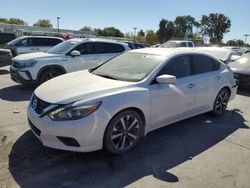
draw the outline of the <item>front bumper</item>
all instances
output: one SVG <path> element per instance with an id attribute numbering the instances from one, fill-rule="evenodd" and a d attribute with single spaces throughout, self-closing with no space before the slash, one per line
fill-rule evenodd
<path id="1" fill-rule="evenodd" d="M 95 151 L 101 149 L 102 149 L 104 132 L 107 124 L 108 124 L 108 118 L 105 118 L 100 108 L 94 113 L 84 118 L 79 120 L 65 121 L 55 121 L 51 120 L 48 116 L 40 117 L 40 115 L 35 112 L 33 108 L 29 104 L 27 114 L 30 126 L 32 131 L 35 135 L 42 143 L 45 146 L 57 149 L 72 151 L 85 152 Z"/>
<path id="2" fill-rule="evenodd" d="M 26 70 L 17 69 L 12 66 L 10 66 L 10 71 L 11 79 L 16 82 L 22 84 L 34 84 L 38 83 L 36 81 L 32 79 L 30 72 Z"/>

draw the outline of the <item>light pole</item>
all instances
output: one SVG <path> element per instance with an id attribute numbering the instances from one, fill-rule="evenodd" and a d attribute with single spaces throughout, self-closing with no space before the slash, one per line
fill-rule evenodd
<path id="1" fill-rule="evenodd" d="M 137 27 L 136 29 L 136 27 L 132 28 L 134 29 L 134 42 L 135 40 L 135 36 Z"/>
<path id="2" fill-rule="evenodd" d="M 245 38 L 245 44 L 246 46 L 247 37 L 250 36 L 249 34 L 244 34 Z"/>
<path id="3" fill-rule="evenodd" d="M 57 24 L 58 36 L 59 37 L 60 30 L 59 29 L 59 21 L 60 17 L 57 17 Z"/>

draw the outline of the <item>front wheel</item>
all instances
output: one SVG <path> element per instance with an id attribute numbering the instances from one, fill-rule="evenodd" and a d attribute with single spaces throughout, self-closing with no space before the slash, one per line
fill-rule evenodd
<path id="1" fill-rule="evenodd" d="M 230 93 L 228 89 L 226 88 L 222 88 L 224 89 L 221 89 L 216 98 L 214 104 L 212 113 L 215 115 L 219 115 L 223 114 L 226 110 L 230 95 Z"/>
<path id="2" fill-rule="evenodd" d="M 120 154 L 128 151 L 135 147 L 136 145 L 139 141 L 142 134 L 143 127 L 143 123 L 141 118 L 139 114 L 136 111 L 132 110 L 126 110 L 119 113 L 114 117 L 112 119 L 108 125 L 108 126 L 105 132 L 104 139 L 104 147 L 110 152 L 116 154 Z"/>
<path id="3" fill-rule="evenodd" d="M 49 80 L 62 74 L 61 72 L 55 69 L 50 69 L 46 71 L 41 74 L 39 82 L 41 84 Z"/>

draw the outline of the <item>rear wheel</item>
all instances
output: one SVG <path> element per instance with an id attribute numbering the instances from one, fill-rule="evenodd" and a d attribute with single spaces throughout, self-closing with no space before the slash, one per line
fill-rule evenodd
<path id="1" fill-rule="evenodd" d="M 214 104 L 213 111 L 212 111 L 214 115 L 220 115 L 224 113 L 227 107 L 228 101 L 229 101 L 230 93 L 228 89 L 226 88 L 222 88 L 224 89 L 221 89 L 216 98 Z"/>
<path id="2" fill-rule="evenodd" d="M 56 69 L 51 69 L 44 71 L 41 75 L 39 81 L 40 85 L 41 84 L 49 80 L 62 74 L 61 71 L 60 71 Z"/>
<path id="3" fill-rule="evenodd" d="M 136 111 L 132 110 L 126 110 L 121 112 L 114 117 L 113 117 L 108 126 L 105 133 L 104 140 L 104 147 L 110 152 L 116 154 L 120 154 L 128 151 L 135 147 L 139 141 L 142 134 L 143 127 L 143 123 L 141 118 L 139 114 Z"/>

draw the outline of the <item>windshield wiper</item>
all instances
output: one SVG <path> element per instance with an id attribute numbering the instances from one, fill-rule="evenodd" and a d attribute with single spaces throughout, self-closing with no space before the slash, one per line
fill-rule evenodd
<path id="1" fill-rule="evenodd" d="M 94 74 L 105 78 L 116 80 L 119 80 L 116 78 L 106 74 L 95 73 L 91 72 Z"/>

